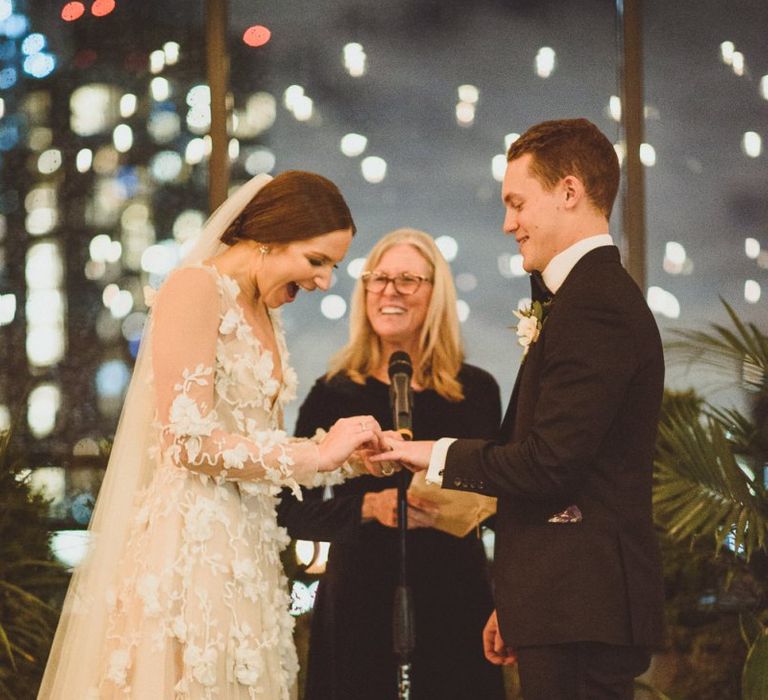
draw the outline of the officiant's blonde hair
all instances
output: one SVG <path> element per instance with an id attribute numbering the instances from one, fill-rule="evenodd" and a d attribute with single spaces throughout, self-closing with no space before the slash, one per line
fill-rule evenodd
<path id="1" fill-rule="evenodd" d="M 433 389 L 447 400 L 458 401 L 464 399 L 463 388 L 457 377 L 464 357 L 456 306 L 457 298 L 450 268 L 431 236 L 425 232 L 409 228 L 401 228 L 388 233 L 377 242 L 366 259 L 364 271 L 374 271 L 384 254 L 394 246 L 404 244 L 412 246 L 427 262 L 432 283 L 432 291 L 424 323 L 419 334 L 420 366 L 414 366 L 414 381 L 423 387 Z M 362 278 L 358 278 L 351 301 L 349 341 L 331 360 L 328 378 L 344 372 L 356 383 L 363 384 L 383 363 L 381 344 L 369 321 L 366 311 L 366 292 Z"/>

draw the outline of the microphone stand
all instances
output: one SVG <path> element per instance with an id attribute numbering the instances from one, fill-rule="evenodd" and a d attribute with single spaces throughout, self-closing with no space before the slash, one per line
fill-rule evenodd
<path id="1" fill-rule="evenodd" d="M 402 469 L 398 475 L 397 496 L 398 529 L 399 539 L 399 583 L 396 589 L 393 607 L 393 649 L 398 658 L 398 700 L 409 700 L 411 687 L 411 655 L 415 647 L 414 619 L 412 594 L 408 585 L 406 564 L 407 560 L 407 518 L 408 514 L 407 493 L 409 483 L 407 470 Z M 411 385 L 413 370 L 410 357 L 404 351 L 395 351 L 390 355 L 388 372 L 390 379 L 390 397 L 394 429 L 406 440 L 412 440 L 412 417 L 413 395 Z"/>
<path id="2" fill-rule="evenodd" d="M 398 474 L 397 495 L 398 528 L 399 540 L 399 584 L 396 589 L 393 610 L 393 648 L 399 659 L 398 668 L 398 700 L 409 700 L 411 685 L 411 654 L 415 646 L 415 637 L 412 593 L 408 585 L 406 560 L 407 554 L 407 507 L 408 471 L 402 468 Z M 397 429 L 405 440 L 412 440 L 412 432 L 408 429 Z"/>

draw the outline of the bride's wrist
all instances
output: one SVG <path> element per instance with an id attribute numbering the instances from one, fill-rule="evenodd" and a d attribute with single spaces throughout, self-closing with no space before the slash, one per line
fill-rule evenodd
<path id="1" fill-rule="evenodd" d="M 319 472 L 325 472 L 335 470 L 338 466 L 328 453 L 322 442 L 316 445 L 317 451 L 317 468 Z"/>

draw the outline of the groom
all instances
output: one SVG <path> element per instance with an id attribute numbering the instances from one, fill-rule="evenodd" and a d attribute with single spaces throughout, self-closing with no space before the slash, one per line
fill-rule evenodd
<path id="1" fill-rule="evenodd" d="M 583 119 L 544 122 L 533 127 L 510 146 L 502 193 L 505 210 L 504 233 L 515 236 L 527 271 L 532 273 L 534 312 L 521 318 L 518 333 L 525 352 L 498 442 L 444 438 L 435 442 L 396 443 L 385 458 L 401 460 L 415 470 L 428 469 L 427 479 L 449 488 L 498 496 L 494 573 L 496 606 L 483 634 L 487 659 L 496 664 L 517 662 L 525 700 L 632 700 L 634 677 L 649 667 L 650 649 L 661 642 L 663 594 L 659 551 L 653 529 L 651 507 L 652 461 L 663 383 L 664 365 L 658 330 L 641 292 L 621 265 L 619 254 L 607 229 L 619 181 L 619 165 L 612 143 L 591 123 Z"/>

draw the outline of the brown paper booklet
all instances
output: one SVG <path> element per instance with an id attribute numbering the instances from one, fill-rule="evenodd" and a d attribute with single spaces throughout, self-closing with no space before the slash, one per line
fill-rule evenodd
<path id="1" fill-rule="evenodd" d="M 476 527 L 484 520 L 496 512 L 496 498 L 470 492 L 444 489 L 434 484 L 426 483 L 426 471 L 420 471 L 414 475 L 409 488 L 409 493 L 431 501 L 438 505 L 439 509 L 436 522 L 433 527 L 458 537 L 463 537 Z"/>

